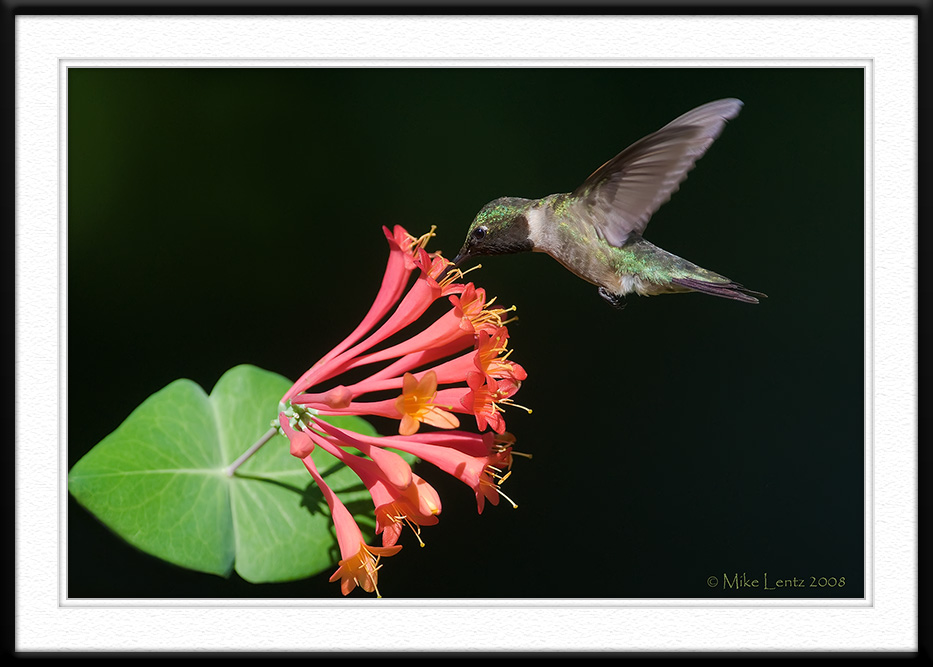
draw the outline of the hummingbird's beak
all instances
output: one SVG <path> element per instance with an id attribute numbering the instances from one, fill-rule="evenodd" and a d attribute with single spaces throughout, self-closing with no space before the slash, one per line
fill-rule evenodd
<path id="1" fill-rule="evenodd" d="M 462 249 L 453 260 L 451 265 L 446 270 L 443 277 L 447 276 L 454 271 L 458 269 L 460 265 L 468 256 Z"/>
<path id="2" fill-rule="evenodd" d="M 455 257 L 452 261 L 453 266 L 450 268 L 459 268 L 465 261 L 471 257 L 471 254 L 468 249 L 466 242 L 461 248 Z"/>

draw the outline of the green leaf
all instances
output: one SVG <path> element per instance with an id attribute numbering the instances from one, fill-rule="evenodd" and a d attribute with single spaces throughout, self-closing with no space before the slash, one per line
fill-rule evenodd
<path id="1" fill-rule="evenodd" d="M 69 475 L 69 489 L 78 502 L 129 543 L 146 552 L 183 567 L 227 577 L 233 569 L 245 580 L 256 583 L 294 580 L 314 575 L 336 564 L 338 553 L 328 506 L 301 461 L 291 456 L 287 438 L 277 434 L 228 478 L 224 470 L 270 428 L 279 400 L 292 384 L 287 378 L 252 366 L 237 366 L 222 376 L 209 396 L 194 382 L 184 379 L 175 381 L 146 400 L 123 423 L 75 464 Z M 358 477 L 327 454 L 316 449 L 313 454 L 317 467 L 365 528 L 374 526 L 372 503 Z M 375 435 L 373 427 L 361 418 L 349 416 L 328 419 L 342 428 Z"/>

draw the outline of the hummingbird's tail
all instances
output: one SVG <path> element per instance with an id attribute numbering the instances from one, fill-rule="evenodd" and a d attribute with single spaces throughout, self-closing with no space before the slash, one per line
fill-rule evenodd
<path id="1" fill-rule="evenodd" d="M 747 303 L 759 303 L 758 297 L 767 297 L 767 295 L 760 292 L 750 290 L 739 284 L 731 281 L 722 283 L 709 282 L 691 278 L 673 278 L 671 282 L 687 289 L 707 294 L 740 301 Z"/>

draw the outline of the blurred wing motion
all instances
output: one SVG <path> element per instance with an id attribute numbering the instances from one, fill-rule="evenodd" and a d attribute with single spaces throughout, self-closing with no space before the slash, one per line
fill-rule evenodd
<path id="1" fill-rule="evenodd" d="M 706 104 L 684 114 L 654 133 L 634 143 L 598 169 L 571 194 L 580 200 L 574 204 L 576 214 L 591 222 L 600 236 L 613 246 L 621 247 L 632 233 L 642 233 L 654 212 L 672 196 L 697 161 L 720 134 L 726 122 L 738 115 L 743 103 L 736 99 L 724 99 Z"/>

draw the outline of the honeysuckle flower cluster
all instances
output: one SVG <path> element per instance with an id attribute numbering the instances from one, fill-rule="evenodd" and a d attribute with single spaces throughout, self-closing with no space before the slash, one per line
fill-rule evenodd
<path id="1" fill-rule="evenodd" d="M 434 230 L 417 239 L 398 225 L 391 231 L 383 228 L 391 250 L 379 293 L 363 320 L 347 338 L 309 369 L 283 397 L 278 425 L 290 441 L 291 454 L 301 459 L 325 498 L 334 522 L 341 558 L 331 581 L 340 580 L 342 593 L 347 596 L 356 586 L 378 595 L 377 578 L 380 557 L 395 555 L 402 547 L 397 543 L 404 525 L 410 527 L 423 547 L 419 527 L 437 524 L 442 502 L 432 486 L 416 474 L 398 451 L 409 453 L 460 479 L 474 491 L 479 513 L 487 500 L 495 506 L 501 496 L 514 505 L 499 487 L 510 473 L 515 439 L 506 429 L 503 411 L 526 377 L 523 367 L 509 360 L 507 317 L 513 308 L 495 307 L 482 288 L 460 281 L 464 274 L 438 253 L 429 253 L 424 249 Z M 382 536 L 382 546 L 368 545 L 354 518 L 321 476 L 310 454 L 316 446 L 348 466 L 368 489 L 375 506 L 376 534 Z M 321 418 L 334 415 L 378 416 L 398 420 L 398 435 L 373 437 L 338 428 Z M 418 322 L 435 302 L 450 303 L 442 314 L 402 342 L 387 344 L 387 340 Z M 355 368 L 374 368 L 370 376 L 346 386 L 333 380 Z M 475 419 L 478 432 L 461 429 L 461 420 Z"/>

